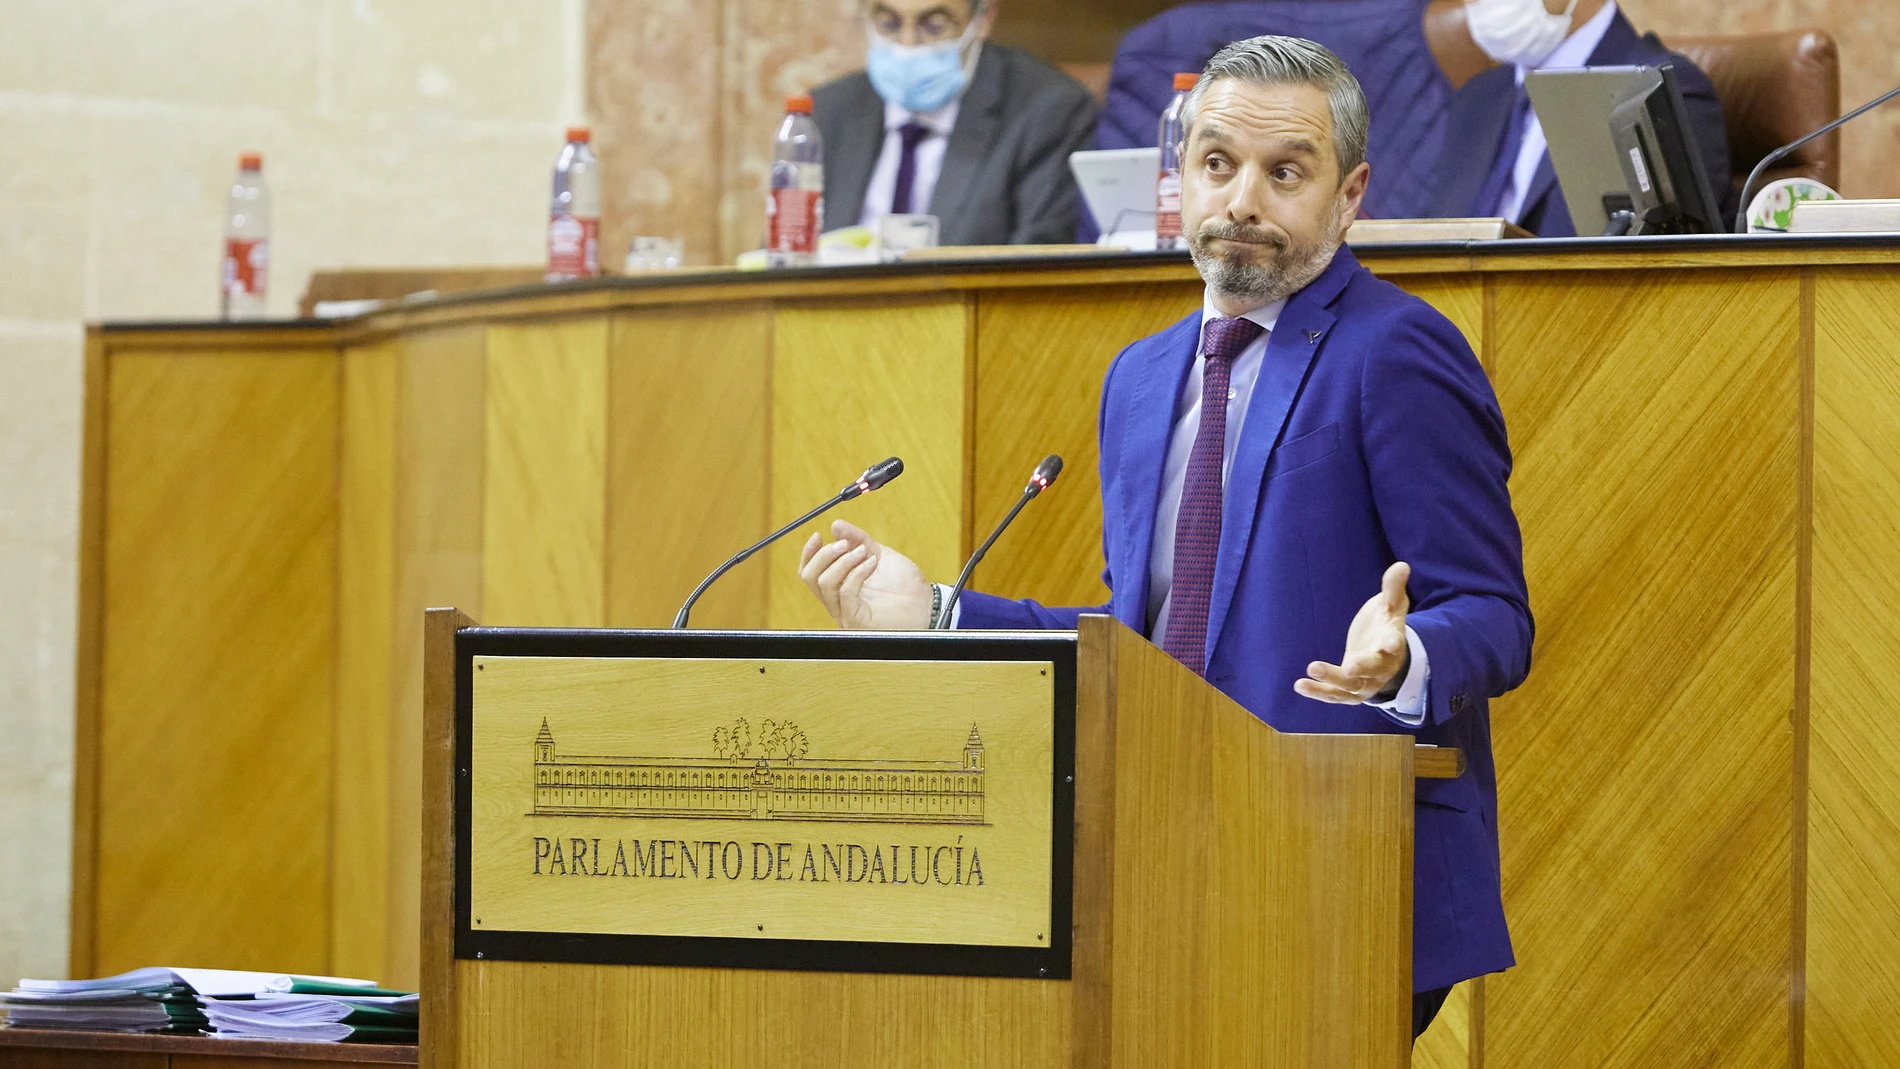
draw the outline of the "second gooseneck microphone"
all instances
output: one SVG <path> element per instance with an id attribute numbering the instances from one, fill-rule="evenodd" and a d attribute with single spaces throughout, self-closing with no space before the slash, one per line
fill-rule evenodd
<path id="1" fill-rule="evenodd" d="M 672 626 L 676 629 L 687 628 L 690 612 L 694 604 L 711 585 L 728 571 L 794 530 L 832 508 L 885 485 L 904 471 L 903 461 L 896 457 L 891 457 L 870 467 L 856 480 L 846 486 L 831 498 L 732 557 L 709 575 L 693 590 L 677 614 Z"/>
<path id="2" fill-rule="evenodd" d="M 948 629 L 958 600 L 972 577 L 974 570 L 1000 536 L 1027 504 L 1053 483 L 1064 465 L 1060 456 L 1052 454 L 1046 457 L 1035 469 L 1022 495 L 988 537 L 968 560 L 942 608 L 936 626 L 940 629 Z"/>

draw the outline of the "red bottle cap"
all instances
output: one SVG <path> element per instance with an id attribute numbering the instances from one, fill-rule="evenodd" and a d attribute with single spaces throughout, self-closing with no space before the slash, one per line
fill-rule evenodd
<path id="1" fill-rule="evenodd" d="M 577 126 L 567 128 L 565 135 L 567 142 L 589 143 L 591 137 L 589 128 Z"/>
<path id="2" fill-rule="evenodd" d="M 1176 73 L 1173 77 L 1173 87 L 1176 92 L 1187 91 L 1193 89 L 1199 80 L 1199 73 Z"/>
<path id="3" fill-rule="evenodd" d="M 252 171 L 261 171 L 262 153 L 252 152 L 241 153 L 239 162 L 241 170 Z"/>
<path id="4" fill-rule="evenodd" d="M 808 95 L 794 95 L 786 97 L 785 109 L 788 114 L 804 114 L 808 115 L 812 113 L 813 103 L 812 98 Z"/>

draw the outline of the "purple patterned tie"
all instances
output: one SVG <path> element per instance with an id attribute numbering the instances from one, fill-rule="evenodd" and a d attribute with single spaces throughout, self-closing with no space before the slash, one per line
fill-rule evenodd
<path id="1" fill-rule="evenodd" d="M 908 214 L 912 211 L 913 189 L 915 182 L 918 145 L 932 133 L 930 129 L 912 120 L 899 128 L 901 151 L 891 204 L 891 214 Z"/>
<path id="2" fill-rule="evenodd" d="M 1198 673 L 1204 674 L 1206 639 L 1213 581 L 1221 536 L 1224 460 L 1228 398 L 1233 360 L 1266 331 L 1260 325 L 1242 318 L 1214 318 L 1204 324 L 1202 352 L 1205 356 L 1199 426 L 1189 457 L 1177 519 L 1164 651 Z"/>

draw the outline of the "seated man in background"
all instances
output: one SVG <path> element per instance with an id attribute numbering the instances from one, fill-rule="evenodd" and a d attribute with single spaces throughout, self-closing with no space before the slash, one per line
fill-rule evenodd
<path id="1" fill-rule="evenodd" d="M 826 223 L 831 228 L 869 224 L 886 214 L 932 214 L 940 220 L 940 243 L 947 245 L 1039 244 L 1073 242 L 1081 199 L 1067 162 L 1070 153 L 1085 147 L 1094 130 L 1096 106 L 1088 90 L 1069 76 L 1023 52 L 986 41 L 994 24 L 996 0 L 864 0 L 862 7 L 867 43 L 867 69 L 831 82 L 813 92 L 814 116 L 824 139 Z"/>
<path id="2" fill-rule="evenodd" d="M 1473 40 L 1501 66 L 1475 76 L 1453 95 L 1427 214 L 1436 217 L 1503 217 L 1544 238 L 1577 235 L 1547 150 L 1547 139 L 1525 92 L 1525 77 L 1531 70 L 1607 66 L 1674 64 L 1695 141 L 1722 215 L 1732 220 L 1735 211 L 1724 114 L 1709 77 L 1683 56 L 1670 52 L 1654 34 L 1640 36 L 1613 0 L 1466 0 L 1466 18 Z"/>

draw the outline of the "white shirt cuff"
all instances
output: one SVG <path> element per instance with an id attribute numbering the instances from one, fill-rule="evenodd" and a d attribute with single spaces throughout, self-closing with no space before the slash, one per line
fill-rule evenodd
<path id="1" fill-rule="evenodd" d="M 1410 663 L 1407 676 L 1393 700 L 1383 703 L 1368 703 L 1381 710 L 1398 723 L 1410 727 L 1423 726 L 1426 715 L 1427 686 L 1429 681 L 1429 661 L 1426 650 L 1416 631 L 1408 625 L 1406 632 L 1410 656 Z"/>

